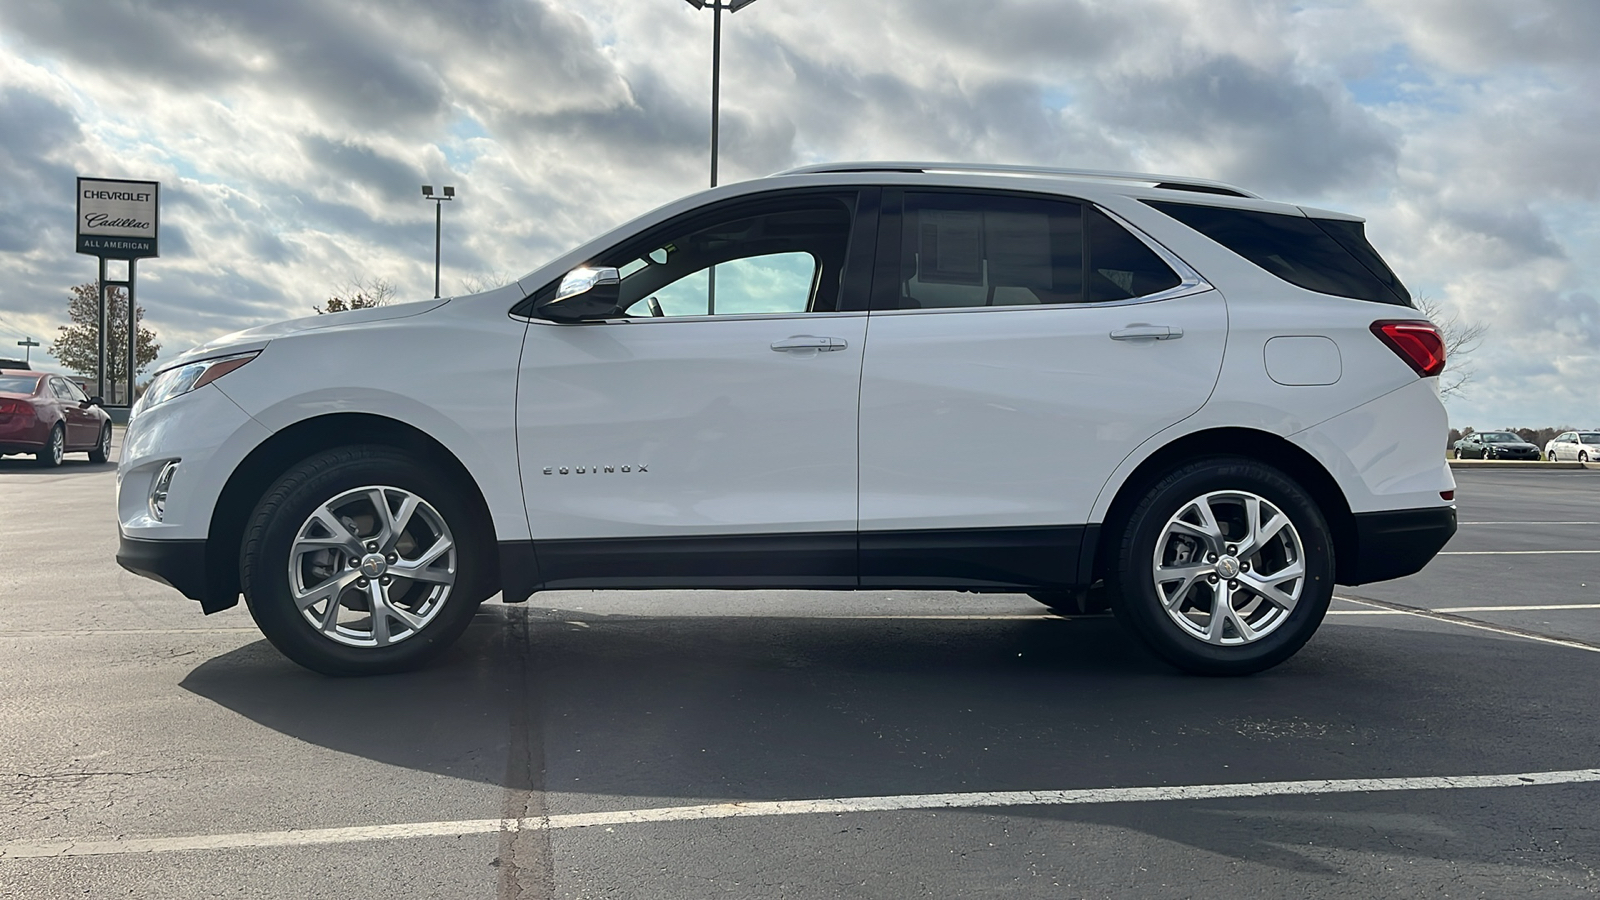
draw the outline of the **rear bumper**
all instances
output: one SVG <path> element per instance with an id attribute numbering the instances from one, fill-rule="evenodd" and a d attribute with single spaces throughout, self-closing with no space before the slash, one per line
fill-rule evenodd
<path id="1" fill-rule="evenodd" d="M 237 593 L 227 597 L 213 585 L 208 577 L 207 556 L 207 541 L 202 539 L 156 540 L 133 539 L 124 535 L 120 537 L 116 560 L 119 565 L 129 571 L 175 588 L 188 598 L 200 602 L 204 611 L 209 614 L 237 604 Z"/>
<path id="2" fill-rule="evenodd" d="M 1356 585 L 1402 577 L 1420 571 L 1442 548 L 1458 529 L 1455 507 L 1428 508 L 1361 513 L 1355 514 L 1355 552 L 1353 558 L 1338 561 L 1338 584 Z"/>

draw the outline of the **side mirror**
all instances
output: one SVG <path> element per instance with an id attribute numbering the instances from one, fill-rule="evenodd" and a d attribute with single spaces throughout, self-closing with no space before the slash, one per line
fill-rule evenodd
<path id="1" fill-rule="evenodd" d="M 621 273 L 615 268 L 597 268 L 583 267 L 570 271 L 562 280 L 554 297 L 535 304 L 535 315 L 557 322 L 575 322 L 613 317 L 619 313 L 618 304 L 620 297 Z"/>
<path id="2" fill-rule="evenodd" d="M 89 398 L 86 402 L 88 406 L 99 407 L 103 407 L 104 403 L 103 397 L 97 395 Z"/>

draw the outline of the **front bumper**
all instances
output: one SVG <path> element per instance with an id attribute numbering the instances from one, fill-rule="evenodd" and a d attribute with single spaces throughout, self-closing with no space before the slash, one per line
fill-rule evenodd
<path id="1" fill-rule="evenodd" d="M 126 570 L 176 588 L 190 599 L 203 600 L 205 594 L 206 540 L 140 540 L 121 535 L 116 556 L 117 563 Z"/>
<path id="2" fill-rule="evenodd" d="M 1355 514 L 1355 552 L 1352 558 L 1338 560 L 1338 583 L 1349 586 L 1397 578 L 1417 573 L 1437 554 L 1458 529 L 1455 507 L 1442 507 L 1361 513 Z"/>

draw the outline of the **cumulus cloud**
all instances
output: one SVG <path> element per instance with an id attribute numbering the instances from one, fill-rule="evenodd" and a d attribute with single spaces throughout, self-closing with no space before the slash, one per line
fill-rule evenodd
<path id="1" fill-rule="evenodd" d="M 1365 214 L 1372 237 L 1412 287 L 1489 326 L 1479 390 L 1452 408 L 1465 425 L 1536 406 L 1552 422 L 1574 400 L 1563 375 L 1595 362 L 1600 134 L 1600 6 L 1586 0 L 1416 0 L 1276 0 L 896 0 L 794 4 L 768 0 L 724 19 L 722 174 L 726 182 L 820 160 L 883 158 L 982 161 L 1163 171 L 1229 179 L 1270 195 Z M 705 185 L 711 17 L 675 0 L 382 0 L 217 3 L 210 0 L 7 0 L 0 13 L 0 338 L 23 329 L 47 336 L 62 317 L 66 286 L 92 278 L 93 260 L 71 254 L 71 180 L 76 174 L 159 179 L 163 184 L 163 258 L 141 264 L 141 297 L 171 352 L 229 330 L 304 312 L 351 278 L 385 277 L 410 298 L 431 292 L 433 211 L 417 186 L 454 184 L 460 198 L 444 208 L 444 287 L 523 272 L 601 230 Z"/>

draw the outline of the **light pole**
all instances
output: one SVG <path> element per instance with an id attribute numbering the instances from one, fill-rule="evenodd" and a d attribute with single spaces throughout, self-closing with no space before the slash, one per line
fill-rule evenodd
<path id="1" fill-rule="evenodd" d="M 720 64 L 721 11 L 736 12 L 756 1 L 754 0 L 685 0 L 697 9 L 711 8 L 714 12 L 712 80 L 711 154 L 710 169 L 710 187 L 716 187 L 718 182 L 717 175 L 719 138 Z"/>
<path id="2" fill-rule="evenodd" d="M 30 336 L 21 341 L 16 342 L 18 346 L 25 346 L 25 365 L 31 369 L 31 348 L 40 346 L 40 342 L 33 340 Z"/>
<path id="3" fill-rule="evenodd" d="M 426 200 L 433 200 L 436 204 L 435 276 L 435 299 L 440 297 L 440 257 L 442 218 L 442 202 L 455 199 L 455 187 L 446 185 L 442 187 L 442 194 L 434 195 L 432 185 L 422 185 L 421 190 Z"/>

